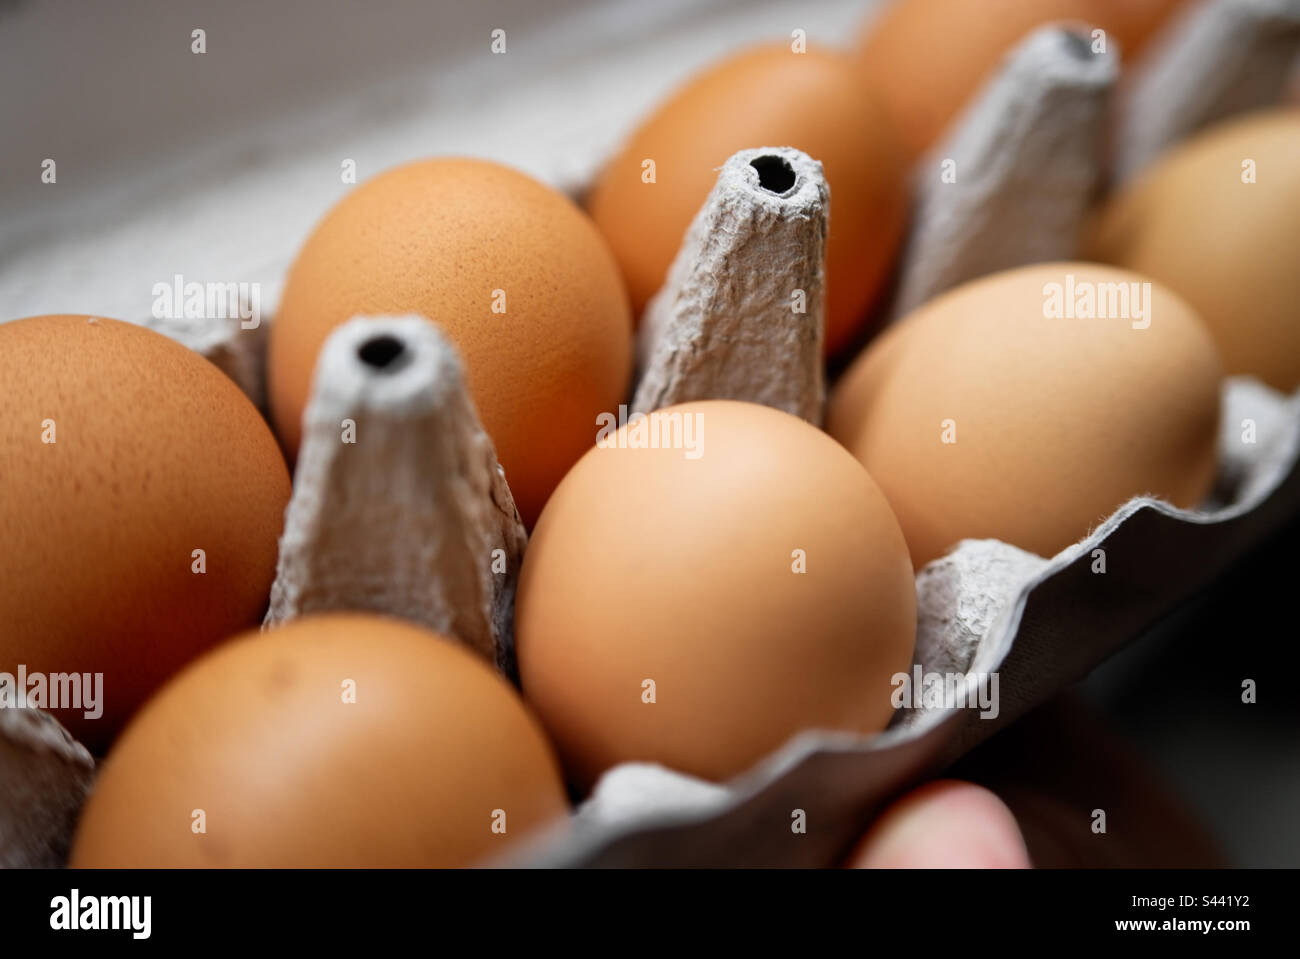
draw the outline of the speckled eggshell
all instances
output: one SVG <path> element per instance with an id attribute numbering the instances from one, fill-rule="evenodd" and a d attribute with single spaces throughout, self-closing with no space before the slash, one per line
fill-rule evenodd
<path id="1" fill-rule="evenodd" d="M 829 407 L 827 429 L 857 457 L 880 485 L 898 517 L 917 569 L 965 538 L 993 538 L 1048 557 L 1076 541 L 1132 496 L 1151 493 L 1184 508 L 1200 504 L 1214 477 L 1222 363 L 1207 330 L 1187 304 L 1158 283 L 1151 284 L 1149 328 L 1133 328 L 1138 317 L 1072 318 L 1046 316 L 1049 286 L 1075 278 L 1075 303 L 1085 284 L 1150 282 L 1136 273 L 1085 263 L 1053 263 L 1011 270 L 968 283 L 929 302 L 893 326 L 858 358 L 836 387 Z"/>
<path id="2" fill-rule="evenodd" d="M 219 647 L 173 680 L 142 711 L 110 754 L 79 824 L 70 864 L 80 867 L 341 867 L 464 866 L 494 855 L 540 827 L 563 820 L 568 808 L 557 763 L 535 720 L 508 684 L 461 645 L 412 625 L 371 615 L 335 614 L 301 619 L 265 634 L 249 633 Z"/>
<path id="3" fill-rule="evenodd" d="M 917 158 L 940 139 L 968 101 L 992 75 L 1007 54 L 1034 29 L 1056 21 L 1106 29 L 1109 43 L 1118 45 L 1125 64 L 1140 57 L 1148 40 L 1184 0 L 896 0 L 881 4 L 881 12 L 867 21 L 859 39 L 859 52 L 870 89 L 881 98 L 911 157 Z"/>
<path id="4" fill-rule="evenodd" d="M 788 43 L 753 48 L 726 59 L 697 75 L 660 106 L 630 137 L 600 175 L 588 199 L 588 207 L 613 250 L 626 279 L 637 316 L 662 285 L 689 226 L 715 184 L 719 169 L 734 152 L 753 147 L 792 146 L 821 162 L 831 191 L 826 270 L 826 353 L 840 349 L 859 331 L 894 259 L 906 216 L 906 165 L 894 131 L 874 97 L 865 93 L 852 56 L 811 45 L 804 53 L 794 53 Z M 655 182 L 643 183 L 644 161 L 654 160 Z"/>
<path id="5" fill-rule="evenodd" d="M 1267 110 L 1224 123 L 1175 148 L 1107 204 L 1088 231 L 1084 249 L 1090 257 L 1148 274 L 1184 297 L 1204 318 L 1221 351 L 1229 374 L 1250 374 L 1287 393 L 1300 386 L 1300 109 Z"/>
<path id="6" fill-rule="evenodd" d="M 53 714 L 92 750 L 101 750 L 139 704 L 177 669 L 216 641 L 259 622 L 267 603 L 290 486 L 287 467 L 268 426 L 239 388 L 205 358 L 164 336 L 133 324 L 84 316 L 39 316 L 0 324 L 0 672 L 103 674 L 102 717 L 86 718 L 82 709 L 56 709 Z M 205 572 L 194 572 L 200 549 Z"/>
<path id="7" fill-rule="evenodd" d="M 356 315 L 418 313 L 434 321 L 454 341 L 464 361 L 472 399 L 492 439 L 524 521 L 531 524 L 562 475 L 594 441 L 596 416 L 624 401 L 631 363 L 631 321 L 626 292 L 611 254 L 587 215 L 565 196 L 510 168 L 477 159 L 436 159 L 413 163 L 386 172 L 355 188 L 327 214 L 304 244 L 291 270 L 269 337 L 268 389 L 275 428 L 291 458 L 296 455 L 317 355 L 331 330 Z"/>
<path id="8" fill-rule="evenodd" d="M 635 449 L 637 424 L 629 423 L 579 461 L 548 503 L 525 556 L 517 601 L 516 634 L 522 689 L 556 743 L 568 774 L 578 786 L 589 787 L 602 771 L 621 761 L 651 761 L 714 781 L 736 776 L 805 728 L 876 732 L 892 718 L 890 677 L 910 666 L 915 634 L 915 587 L 902 534 L 880 491 L 857 462 L 825 434 L 796 417 L 762 406 L 728 400 L 670 406 L 652 417 L 695 418 L 699 456 L 691 459 L 691 443 Z"/>

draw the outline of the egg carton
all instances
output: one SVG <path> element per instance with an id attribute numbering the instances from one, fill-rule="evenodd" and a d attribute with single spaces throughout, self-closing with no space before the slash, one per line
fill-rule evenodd
<path id="1" fill-rule="evenodd" d="M 1150 630 L 1189 597 L 1206 588 L 1300 510 L 1300 393 L 1287 398 L 1247 377 L 1226 383 L 1220 444 L 1222 505 L 1203 510 L 1181 510 L 1159 500 L 1136 496 L 1083 540 L 1048 560 L 996 540 L 970 540 L 923 568 L 917 576 L 918 626 L 915 666 L 927 674 L 966 674 L 963 709 L 949 700 L 902 712 L 888 730 L 876 736 L 812 731 L 799 735 L 752 770 L 726 785 L 708 783 L 653 764 L 625 764 L 608 772 L 578 811 L 572 834 L 543 837 L 515 862 L 549 866 L 823 866 L 837 861 L 889 799 L 944 768 Z M 980 709 L 981 677 L 997 673 L 996 712 Z M 1249 449 L 1240 443 L 1243 420 L 1255 420 L 1260 441 Z M 798 814 L 807 832 L 791 829 Z"/>
<path id="2" fill-rule="evenodd" d="M 1149 497 L 1133 498 L 1081 541 L 1049 560 L 997 541 L 967 541 L 918 572 L 917 669 L 966 675 L 960 693 L 978 703 L 980 675 L 998 675 L 997 715 L 942 699 L 906 709 L 878 736 L 808 730 L 731 783 L 707 783 L 655 765 L 629 762 L 606 773 L 568 826 L 517 848 L 506 862 L 531 865 L 825 865 L 835 860 L 889 798 L 938 771 L 1087 672 L 1211 583 L 1300 510 L 1300 393 L 1287 398 L 1246 377 L 1224 383 L 1218 478 L 1210 502 L 1201 510 L 1181 510 Z M 457 352 L 432 324 L 420 317 L 363 317 L 336 329 L 321 352 L 266 624 L 311 612 L 358 607 L 401 615 L 457 636 L 514 676 L 512 637 L 514 586 L 527 538 L 493 448 L 466 393 Z M 1121 88 L 1117 53 L 1096 48 L 1090 32 L 1052 27 L 1036 31 L 1014 50 L 938 149 L 917 166 L 912 231 L 877 326 L 960 282 L 1001 269 L 1073 256 L 1084 216 L 1108 177 L 1127 175 L 1179 138 L 1238 111 L 1275 102 L 1300 47 L 1300 0 L 1214 0 L 1184 17 Z M 743 151 L 728 161 L 641 325 L 634 411 L 695 399 L 723 397 L 766 403 L 819 424 L 824 413 L 823 262 L 830 196 L 816 159 L 779 145 Z M 94 759 L 53 718 L 33 710 L 0 711 L 0 866 L 62 863 L 79 808 L 93 782 Z M 212 359 L 263 406 L 265 331 L 217 321 L 161 329 Z M 339 424 L 365 421 L 366 456 L 340 456 Z M 962 171 L 962 190 L 938 185 L 933 173 L 945 161 Z M 792 286 L 806 294 L 803 313 L 789 308 Z M 1120 149 L 1104 149 L 1117 114 Z M 790 829 L 799 811 L 808 828 Z"/>

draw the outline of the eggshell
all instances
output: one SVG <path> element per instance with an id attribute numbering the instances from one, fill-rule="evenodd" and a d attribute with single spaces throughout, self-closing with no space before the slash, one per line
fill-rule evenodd
<path id="1" fill-rule="evenodd" d="M 267 424 L 236 385 L 200 355 L 161 335 L 136 325 L 85 316 L 40 316 L 0 324 L 0 670 L 4 672 L 102 674 L 102 717 L 86 718 L 84 709 L 53 709 L 54 715 L 94 751 L 103 748 L 138 705 L 167 677 L 218 639 L 260 622 L 276 566 L 277 541 L 290 491 L 288 471 Z"/>
<path id="2" fill-rule="evenodd" d="M 511 688 L 482 661 L 452 641 L 403 622 L 368 615 L 334 614 L 299 620 L 265 634 L 249 633 L 221 646 L 169 683 L 128 728 L 107 761 L 77 830 L 71 865 L 95 867 L 268 867 L 461 866 L 502 850 L 532 830 L 564 816 L 567 806 L 557 763 L 536 722 Z"/>
<path id="3" fill-rule="evenodd" d="M 1196 506 L 1208 491 L 1214 475 L 1222 366 L 1209 334 L 1187 304 L 1158 283 L 1150 285 L 1149 327 L 1133 328 L 1139 318 L 1049 318 L 1046 314 L 1048 287 L 1074 277 L 1076 294 L 1090 284 L 1148 282 L 1139 274 L 1085 263 L 1052 263 L 1003 272 L 964 285 L 922 306 L 878 338 L 847 372 L 831 398 L 827 429 L 869 470 L 895 510 L 918 569 L 965 538 L 994 538 L 1048 557 L 1072 543 L 1132 496 L 1149 492 L 1182 507 Z"/>
<path id="4" fill-rule="evenodd" d="M 875 732 L 891 719 L 890 678 L 910 665 L 916 624 L 914 581 L 899 526 L 870 476 L 825 434 L 800 419 L 767 407 L 730 401 L 706 401 L 668 407 L 641 423 L 696 423 L 699 455 L 691 458 L 691 443 L 636 449 L 638 423 L 627 424 L 581 459 L 552 496 L 525 556 L 517 601 L 516 640 L 522 687 L 560 751 L 567 773 L 582 787 L 620 761 L 652 761 L 708 779 L 722 780 L 740 773 L 799 731 L 814 728 Z"/>
<path id="5" fill-rule="evenodd" d="M 1149 38 L 1183 0 L 942 0 L 896 0 L 885 5 L 879 16 L 868 21 L 859 38 L 859 52 L 870 89 L 880 97 L 912 159 L 933 145 L 1015 45 L 1039 26 L 1059 21 L 1106 29 L 1109 43 L 1117 42 L 1126 63 L 1140 56 Z"/>
<path id="6" fill-rule="evenodd" d="M 1223 123 L 1176 148 L 1108 203 L 1089 231 L 1085 244 L 1088 256 L 1151 275 L 1184 297 L 1204 318 L 1221 351 L 1228 374 L 1250 374 L 1287 393 L 1300 384 L 1300 186 L 1300 110 L 1268 110 Z"/>
<path id="7" fill-rule="evenodd" d="M 880 106 L 864 90 L 852 58 L 844 53 L 813 48 L 795 54 L 787 43 L 750 49 L 721 62 L 695 77 L 663 104 L 631 136 L 601 174 L 588 199 L 588 208 L 613 250 L 626 279 L 637 316 L 663 283 L 688 227 L 716 181 L 718 170 L 733 153 L 745 148 L 787 146 L 798 148 L 822 163 L 831 191 L 826 273 L 827 291 L 826 352 L 838 350 L 859 330 L 893 260 L 904 223 L 906 198 L 904 159 Z M 654 183 L 643 182 L 643 162 L 654 160 Z"/>
<path id="8" fill-rule="evenodd" d="M 596 415 L 623 402 L 630 372 L 631 322 L 626 294 L 611 254 L 588 217 L 565 196 L 509 168 L 476 159 L 435 159 L 395 168 L 357 187 L 325 216 L 305 243 L 292 268 L 269 338 L 268 372 L 270 404 L 276 429 L 291 457 L 296 454 L 316 358 L 330 330 L 354 316 L 419 313 L 434 321 L 455 343 L 463 359 L 473 401 L 492 439 L 524 521 L 531 525 L 559 478 L 594 441 Z"/>

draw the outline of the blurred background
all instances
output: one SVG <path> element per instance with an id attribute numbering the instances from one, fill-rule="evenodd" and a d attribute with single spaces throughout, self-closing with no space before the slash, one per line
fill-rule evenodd
<path id="1" fill-rule="evenodd" d="M 6 148 L 0 154 L 0 299 L 10 316 L 82 311 L 121 317 L 149 316 L 152 283 L 177 273 L 262 283 L 263 304 L 273 308 L 288 263 L 314 222 L 347 190 L 339 175 L 343 159 L 355 159 L 358 182 L 408 159 L 439 154 L 466 154 L 503 161 L 563 189 L 578 190 L 650 106 L 702 65 L 748 43 L 806 29 L 810 44 L 845 41 L 875 4 L 869 0 L 745 2 L 738 0 L 579 0 L 454 2 L 318 0 L 196 2 L 147 0 L 90 5 L 76 0 L 0 0 L 0 126 Z M 57 160 L 57 184 L 40 182 L 43 159 Z M 491 54 L 491 33 L 506 30 L 506 55 Z M 192 30 L 206 30 L 206 54 L 191 53 Z"/>
<path id="2" fill-rule="evenodd" d="M 4 318 L 69 311 L 139 319 L 149 314 L 153 283 L 176 274 L 258 282 L 271 312 L 291 257 L 316 219 L 344 193 L 340 164 L 355 160 L 358 182 L 407 159 L 438 154 L 470 154 L 502 161 L 576 194 L 650 106 L 703 64 L 751 42 L 806 31 L 810 45 L 844 43 L 877 8 L 876 0 L 571 0 L 432 3 L 415 0 L 225 0 L 221 4 L 152 0 L 91 4 L 74 0 L 0 0 L 0 302 Z M 1198 598 L 1082 683 L 1081 692 L 1201 819 L 1235 866 L 1300 865 L 1300 694 L 1261 681 L 1258 705 L 1240 704 L 1240 680 L 1277 671 L 1298 638 L 1292 611 L 1300 532 L 1297 524 L 1212 592 Z M 506 55 L 491 54 L 492 30 L 505 30 Z M 57 183 L 41 182 L 42 161 L 57 162 Z M 195 29 L 205 31 L 206 53 L 191 52 Z"/>

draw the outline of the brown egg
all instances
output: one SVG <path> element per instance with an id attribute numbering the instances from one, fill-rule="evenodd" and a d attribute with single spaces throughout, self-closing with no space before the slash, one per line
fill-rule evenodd
<path id="1" fill-rule="evenodd" d="M 1288 393 L 1300 384 L 1300 188 L 1300 110 L 1267 110 L 1219 125 L 1170 152 L 1107 204 L 1084 243 L 1088 256 L 1148 274 L 1185 298 L 1205 320 L 1223 356 L 1228 374 L 1251 374 Z"/>
<path id="2" fill-rule="evenodd" d="M 68 675 L 58 682 L 60 704 L 80 693 L 82 706 L 51 711 L 94 751 L 103 748 L 139 704 L 174 671 L 221 638 L 261 621 L 276 566 L 277 543 L 290 490 L 287 468 L 266 422 L 235 384 L 203 357 L 162 335 L 132 324 L 82 316 L 42 316 L 0 323 L 0 672 L 42 674 L 50 697 L 58 674 L 77 674 L 79 692 Z"/>
<path id="3" fill-rule="evenodd" d="M 563 195 L 509 168 L 478 160 L 437 158 L 390 170 L 358 187 L 329 212 L 303 246 L 292 269 L 270 335 L 268 365 L 270 404 L 277 431 L 290 454 L 295 456 L 316 358 L 331 329 L 357 315 L 418 313 L 436 322 L 461 351 L 473 400 L 494 443 L 522 516 L 530 525 L 561 476 L 593 442 L 596 414 L 623 401 L 630 371 L 631 323 L 626 294 L 609 250 L 587 216 Z"/>
<path id="4" fill-rule="evenodd" d="M 580 460 L 551 498 L 525 554 L 517 602 L 517 651 L 523 690 L 549 732 L 573 781 L 585 786 L 618 761 L 646 760 L 717 781 L 739 774 L 801 730 L 814 728 L 877 732 L 891 719 L 890 678 L 910 666 L 916 623 L 914 582 L 903 537 L 880 491 L 858 464 L 825 434 L 798 418 L 761 405 L 709 400 L 671 407 L 624 426 Z"/>
<path id="5" fill-rule="evenodd" d="M 690 81 L 643 123 L 602 173 L 589 198 L 587 207 L 611 246 L 626 279 L 637 316 L 662 284 L 690 223 L 706 199 L 725 160 L 743 148 L 792 145 L 821 162 L 831 189 L 826 275 L 827 285 L 826 353 L 835 352 L 857 333 L 882 285 L 897 248 L 905 218 L 905 166 L 893 132 L 875 100 L 864 93 L 851 56 L 813 48 L 801 54 L 780 43 L 751 49 L 721 62 Z M 645 160 L 654 160 L 654 183 L 643 182 Z"/>
<path id="6" fill-rule="evenodd" d="M 1015 45 L 1035 29 L 1058 20 L 1106 29 L 1109 43 L 1118 42 L 1125 63 L 1140 56 L 1147 41 L 1183 0 L 932 0 L 894 0 L 866 24 L 858 43 L 870 90 L 880 96 L 911 157 L 916 158 L 936 142 Z"/>
<path id="7" fill-rule="evenodd" d="M 79 824 L 70 864 L 81 867 L 280 867 L 463 866 L 499 852 L 530 832 L 565 816 L 567 804 L 557 763 L 534 718 L 503 679 L 457 643 L 412 625 L 371 615 L 336 614 L 299 620 L 265 634 L 249 633 L 217 648 L 167 685 L 128 728 L 107 760 Z"/>
<path id="8" fill-rule="evenodd" d="M 1083 263 L 1052 263 L 1012 270 L 968 283 L 923 305 L 876 340 L 846 373 L 833 394 L 826 428 L 867 467 L 893 507 L 918 568 L 966 538 L 995 538 L 1049 557 L 1076 541 L 1130 497 L 1149 492 L 1182 507 L 1196 506 L 1208 491 L 1215 469 L 1221 361 L 1197 314 L 1166 288 L 1127 271 Z"/>

